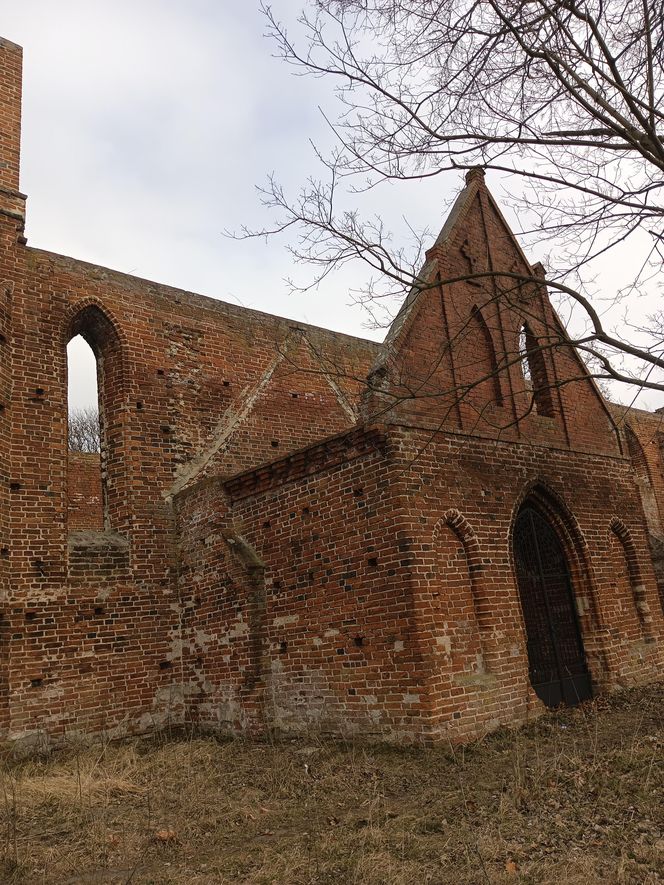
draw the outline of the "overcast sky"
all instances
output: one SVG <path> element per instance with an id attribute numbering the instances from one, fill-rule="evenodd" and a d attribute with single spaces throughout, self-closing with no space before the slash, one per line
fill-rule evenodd
<path id="1" fill-rule="evenodd" d="M 259 203 L 255 190 L 272 171 L 292 191 L 316 168 L 311 139 L 324 144 L 329 138 L 317 106 L 332 104 L 329 83 L 295 76 L 273 53 L 256 0 L 33 0 L 0 0 L 1 35 L 24 46 L 22 190 L 28 194 L 27 234 L 30 244 L 220 299 L 358 335 L 382 337 L 366 327 L 367 318 L 359 308 L 350 306 L 348 273 L 316 293 L 289 295 L 283 278 L 294 275 L 304 282 L 311 271 L 293 266 L 283 240 L 237 242 L 222 233 L 246 224 L 260 228 L 275 221 Z M 391 185 L 381 190 L 371 207 L 382 211 L 397 228 L 404 215 L 417 228 L 439 229 L 461 180 L 451 176 L 420 185 Z M 91 373 L 78 354 L 74 358 L 72 403 L 83 404 L 92 399 Z M 292 19 L 303 0 L 274 0 L 273 6 L 285 20 Z"/>

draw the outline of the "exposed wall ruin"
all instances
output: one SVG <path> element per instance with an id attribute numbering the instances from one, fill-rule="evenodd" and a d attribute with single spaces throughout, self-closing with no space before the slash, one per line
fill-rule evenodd
<path id="1" fill-rule="evenodd" d="M 551 308 L 541 267 L 530 268 L 477 169 L 473 171 L 422 272 L 430 284 L 424 295 L 409 297 L 382 346 L 163 286 L 28 246 L 24 237 L 24 198 L 18 191 L 21 49 L 0 40 L 0 732 L 9 739 L 59 738 L 73 732 L 122 734 L 188 722 L 245 733 L 310 730 L 402 741 L 467 738 L 542 709 L 529 681 L 527 643 L 515 582 L 511 532 L 519 506 L 530 500 L 546 515 L 565 549 L 594 692 L 661 675 L 664 620 L 655 576 L 664 510 L 664 482 L 660 416 L 610 410 L 589 378 Z M 102 428 L 100 457 L 67 452 L 66 345 L 78 333 L 86 338 L 98 358 Z M 500 280 L 441 283 L 471 266 L 531 276 L 529 285 L 500 289 Z"/>

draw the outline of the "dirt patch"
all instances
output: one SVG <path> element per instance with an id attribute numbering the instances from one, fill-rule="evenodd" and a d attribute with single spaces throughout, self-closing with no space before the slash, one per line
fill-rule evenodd
<path id="1" fill-rule="evenodd" d="M 297 741 L 273 744 L 225 743 L 209 738 L 135 740 L 101 747 L 60 751 L 42 760 L 4 761 L 0 799 L 0 880 L 9 883 L 135 883 L 336 883 L 453 883 L 459 885 L 486 883 L 657 884 L 664 881 L 663 684 L 616 694 L 573 711 L 553 714 L 521 730 L 496 733 L 471 746 L 409 749 Z"/>

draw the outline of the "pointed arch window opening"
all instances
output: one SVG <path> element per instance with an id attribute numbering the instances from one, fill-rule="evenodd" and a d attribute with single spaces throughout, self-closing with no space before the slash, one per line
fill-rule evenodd
<path id="1" fill-rule="evenodd" d="M 498 363 L 493 339 L 483 315 L 478 306 L 474 305 L 471 310 L 471 315 L 478 327 L 490 365 L 490 375 L 485 380 L 489 381 L 491 385 L 491 394 L 493 402 L 499 406 L 504 406 L 504 401 L 498 368 Z"/>
<path id="2" fill-rule="evenodd" d="M 97 454 L 100 450 L 100 420 L 97 358 L 87 341 L 80 334 L 73 337 L 67 346 L 68 382 L 68 414 L 69 446 L 70 450 Z"/>
<path id="3" fill-rule="evenodd" d="M 533 333 L 528 324 L 524 322 L 519 333 L 518 347 L 525 387 L 532 399 L 532 409 L 536 414 L 546 417 L 554 417 L 555 413 L 547 371 L 542 350 L 537 338 Z"/>
<path id="4" fill-rule="evenodd" d="M 73 334 L 67 345 L 67 444 L 69 457 L 68 474 L 68 531 L 82 530 L 103 531 L 109 529 L 107 485 L 106 481 L 102 399 L 102 377 L 100 357 L 84 334 Z"/>

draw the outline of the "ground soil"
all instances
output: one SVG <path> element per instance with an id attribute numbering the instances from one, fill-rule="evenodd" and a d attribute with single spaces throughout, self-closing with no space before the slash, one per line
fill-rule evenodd
<path id="1" fill-rule="evenodd" d="M 5 754 L 0 797 L 0 881 L 8 883 L 188 883 L 396 883 L 557 883 L 638 883 L 642 885 L 664 882 L 664 684 L 615 694 L 578 709 L 551 714 L 524 728 L 496 733 L 468 746 L 409 749 L 314 740 L 250 743 L 190 735 L 168 736 L 62 750 L 28 760 Z"/>

